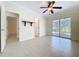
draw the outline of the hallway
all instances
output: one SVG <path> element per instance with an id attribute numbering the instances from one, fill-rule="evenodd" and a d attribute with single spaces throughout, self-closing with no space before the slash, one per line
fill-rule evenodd
<path id="1" fill-rule="evenodd" d="M 78 57 L 79 55 L 79 50 L 78 52 L 79 48 L 79 42 L 71 41 L 72 40 L 62 38 L 50 36 L 43 36 L 45 37 L 37 38 L 33 39 L 20 42 L 16 41 L 15 43 L 15 41 L 11 43 L 8 44 L 3 53 L 0 53 L 0 56 L 5 57 Z M 11 38 L 9 39 L 13 39 L 15 38 Z"/>

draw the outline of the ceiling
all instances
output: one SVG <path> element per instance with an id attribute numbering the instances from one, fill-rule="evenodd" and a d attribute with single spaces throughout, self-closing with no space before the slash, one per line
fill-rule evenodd
<path id="1" fill-rule="evenodd" d="M 18 3 L 19 4 L 24 6 L 22 7 L 28 8 L 37 12 L 38 13 L 40 13 L 42 15 L 48 15 L 49 13 L 50 12 L 42 13 L 45 9 L 40 9 L 41 5 L 43 8 L 43 6 L 47 6 L 47 1 L 18 1 L 20 2 L 17 1 L 13 3 Z M 54 9 L 54 13 L 58 12 L 65 9 L 69 8 L 78 4 L 79 4 L 79 1 L 55 1 L 57 2 L 53 5 L 56 6 L 62 6 L 62 9 Z"/>

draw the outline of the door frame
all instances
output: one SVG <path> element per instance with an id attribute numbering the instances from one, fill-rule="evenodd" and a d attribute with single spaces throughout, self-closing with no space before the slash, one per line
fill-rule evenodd
<path id="1" fill-rule="evenodd" d="M 0 53 L 1 51 L 1 5 L 0 7 Z"/>
<path id="2" fill-rule="evenodd" d="M 34 35 L 35 37 L 39 37 L 40 35 L 39 29 L 40 29 L 40 22 L 38 18 L 35 18 L 35 24 L 34 24 Z M 38 35 L 36 35 L 36 31 L 38 31 Z M 37 26 L 39 26 L 36 28 L 36 22 L 38 25 Z M 38 28 L 38 29 L 37 28 Z M 37 29 L 37 30 L 36 29 Z"/>

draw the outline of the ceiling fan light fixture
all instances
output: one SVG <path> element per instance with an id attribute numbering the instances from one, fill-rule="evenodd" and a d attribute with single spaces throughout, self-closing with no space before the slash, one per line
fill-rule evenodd
<path id="1" fill-rule="evenodd" d="M 50 7 L 49 6 L 48 11 L 51 11 L 52 9 L 52 7 Z"/>

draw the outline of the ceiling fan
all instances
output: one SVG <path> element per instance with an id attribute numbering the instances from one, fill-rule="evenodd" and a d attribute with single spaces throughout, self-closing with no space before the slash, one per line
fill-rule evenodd
<path id="1" fill-rule="evenodd" d="M 47 10 L 48 11 L 53 14 L 53 12 L 54 14 L 53 9 L 62 9 L 62 7 L 56 7 L 52 6 L 55 4 L 55 1 L 50 1 L 49 0 L 48 5 L 47 7 L 39 7 L 42 8 L 48 8 L 44 11 L 43 12 L 44 14 Z"/>

